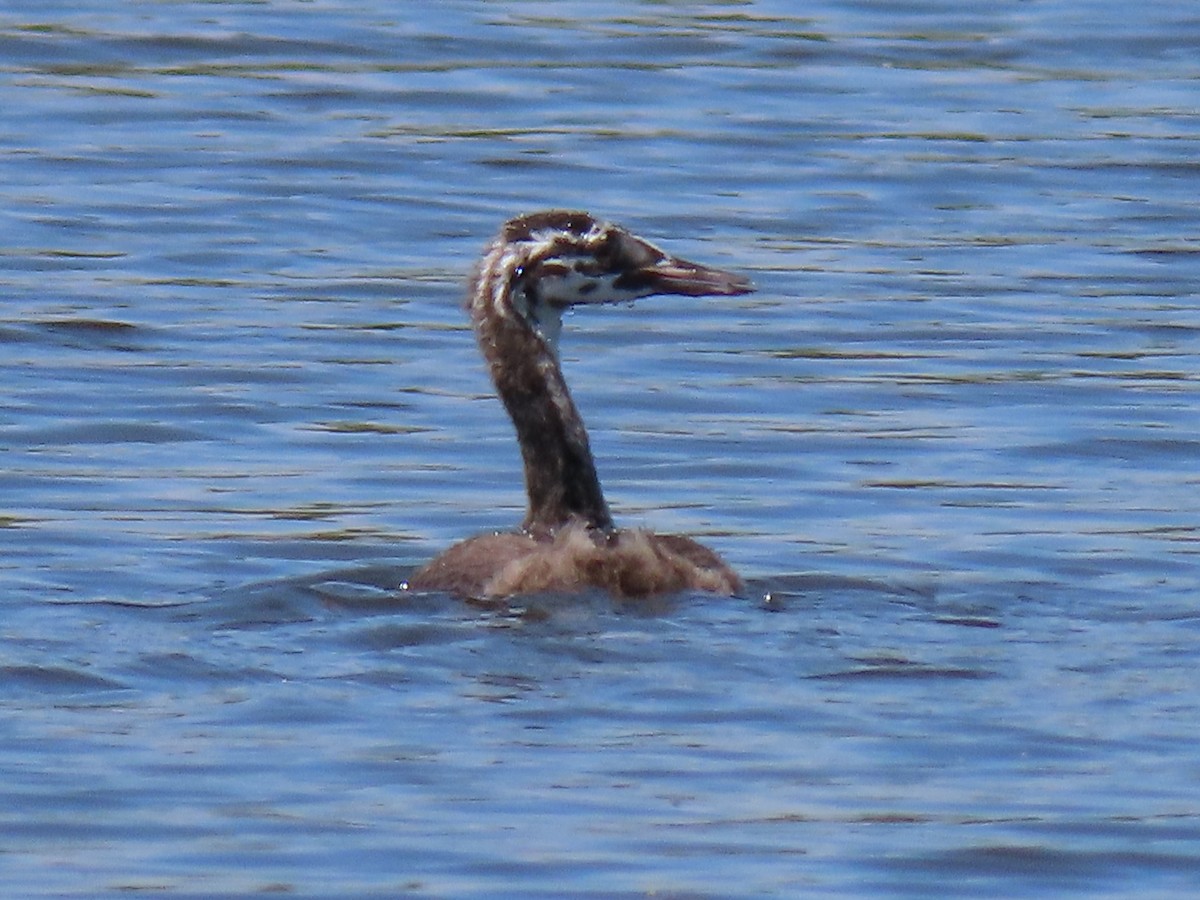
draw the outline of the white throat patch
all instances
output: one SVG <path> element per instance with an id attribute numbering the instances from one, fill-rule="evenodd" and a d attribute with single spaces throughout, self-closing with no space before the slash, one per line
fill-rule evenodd
<path id="1" fill-rule="evenodd" d="M 557 358 L 559 354 L 559 340 L 562 329 L 562 317 L 563 309 L 552 304 L 537 300 L 531 303 L 529 297 L 523 293 L 517 302 L 519 311 L 533 327 L 535 331 L 545 342 Z"/>

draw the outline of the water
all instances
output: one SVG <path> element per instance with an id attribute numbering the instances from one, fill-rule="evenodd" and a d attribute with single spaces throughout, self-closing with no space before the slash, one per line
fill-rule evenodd
<path id="1" fill-rule="evenodd" d="M 1192 897 L 1200 886 L 1200 717 L 1194 684 L 1200 661 L 1200 440 L 1197 18 L 1185 3 L 928 3 L 637 3 L 36 3 L 0 9 L 0 380 L 0 673 L 0 874 L 9 896 L 763 896 Z M 684 255 L 753 275 L 759 293 L 739 298 L 658 298 L 570 317 L 565 362 L 619 520 L 703 537 L 749 579 L 744 597 L 617 604 L 601 597 L 541 598 L 491 610 L 400 589 L 410 569 L 459 537 L 516 523 L 523 508 L 517 452 L 458 309 L 465 275 L 482 245 L 508 215 L 554 205 L 591 207 Z"/>

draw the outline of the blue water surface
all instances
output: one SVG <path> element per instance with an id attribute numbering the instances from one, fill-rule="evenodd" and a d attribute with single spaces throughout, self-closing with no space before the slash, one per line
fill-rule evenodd
<path id="1" fill-rule="evenodd" d="M 1200 889 L 1200 393 L 1199 18 L 1189 4 L 1090 2 L 484 2 L 84 2 L 9 3 L 0 15 L 0 777 L 0 882 L 9 897 L 801 897 L 1193 897 Z M 404 590 L 411 569 L 462 536 L 516 525 L 524 510 L 519 454 L 460 309 L 466 276 L 483 245 L 508 216 L 551 206 L 587 207 L 685 256 L 751 275 L 758 292 L 733 298 L 654 298 L 568 317 L 562 356 L 619 521 L 693 535 L 719 550 L 748 580 L 742 597 L 681 596 L 631 604 L 600 596 L 519 598 L 494 608 Z"/>

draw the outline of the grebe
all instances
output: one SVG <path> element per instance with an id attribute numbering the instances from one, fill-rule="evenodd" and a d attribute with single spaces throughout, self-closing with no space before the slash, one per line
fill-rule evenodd
<path id="1" fill-rule="evenodd" d="M 523 459 L 528 508 L 519 532 L 480 535 L 456 544 L 412 575 L 410 588 L 442 590 L 473 598 L 491 598 L 543 591 L 575 591 L 594 586 L 620 596 L 643 596 L 695 589 L 731 595 L 741 588 L 738 576 L 716 553 L 685 536 L 654 534 L 642 529 L 617 529 L 603 496 L 584 425 L 568 390 L 557 358 L 563 311 L 575 305 L 630 301 L 653 294 L 738 295 L 754 290 L 744 277 L 682 260 L 615 225 L 578 211 L 550 210 L 510 219 L 487 249 L 472 278 L 467 303 L 477 339 L 499 396 L 514 424 Z"/>

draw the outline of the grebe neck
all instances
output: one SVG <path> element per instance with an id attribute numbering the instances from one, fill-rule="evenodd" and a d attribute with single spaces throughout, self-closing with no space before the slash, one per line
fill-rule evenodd
<path id="1" fill-rule="evenodd" d="M 488 256 L 477 277 L 471 310 L 478 343 L 498 393 L 514 425 L 523 461 L 528 506 L 522 529 L 538 538 L 549 535 L 572 521 L 581 521 L 591 528 L 608 531 L 615 526 L 600 485 L 585 426 L 566 384 L 557 355 L 557 340 L 561 327 L 561 310 L 530 296 L 521 282 L 521 266 L 504 264 Z"/>

